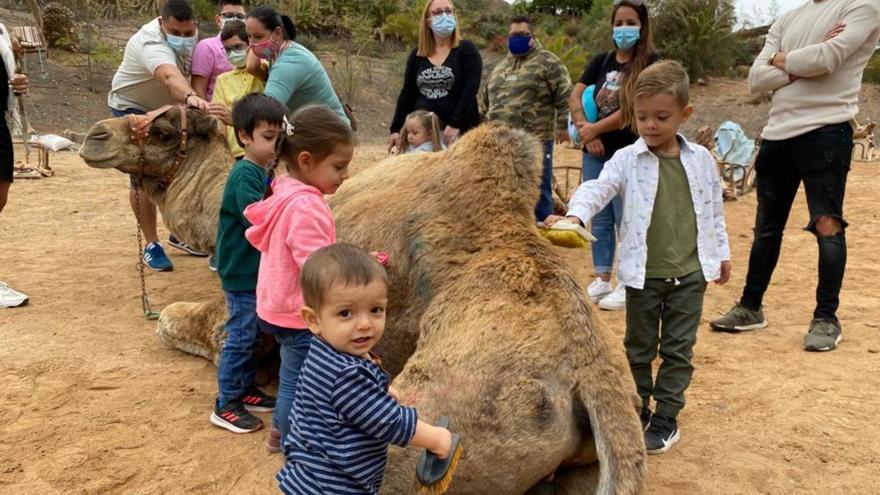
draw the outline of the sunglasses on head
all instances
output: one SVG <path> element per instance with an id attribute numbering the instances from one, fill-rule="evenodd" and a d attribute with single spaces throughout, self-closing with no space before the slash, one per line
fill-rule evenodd
<path id="1" fill-rule="evenodd" d="M 638 7 L 643 5 L 644 4 L 644 0 L 614 0 L 613 3 L 614 8 L 623 4 L 627 4 L 632 5 Z"/>

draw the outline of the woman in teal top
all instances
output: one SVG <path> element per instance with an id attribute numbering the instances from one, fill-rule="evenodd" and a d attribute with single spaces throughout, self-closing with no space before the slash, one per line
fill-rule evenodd
<path id="1" fill-rule="evenodd" d="M 326 72 L 318 59 L 306 48 L 295 42 L 295 26 L 291 18 L 280 14 L 271 6 L 260 6 L 251 10 L 246 20 L 246 30 L 250 40 L 247 71 L 266 81 L 264 93 L 277 99 L 287 106 L 291 113 L 308 104 L 323 104 L 339 115 L 346 123 L 350 122 Z M 268 61 L 269 65 L 263 64 L 262 60 Z"/>

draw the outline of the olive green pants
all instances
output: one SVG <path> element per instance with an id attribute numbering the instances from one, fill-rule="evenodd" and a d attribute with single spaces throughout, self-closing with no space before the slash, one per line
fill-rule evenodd
<path id="1" fill-rule="evenodd" d="M 693 372 L 692 356 L 702 312 L 703 300 L 707 285 L 701 270 L 682 277 L 666 279 L 646 279 L 643 290 L 626 287 L 626 332 L 624 342 L 629 363 L 638 391 L 646 408 L 652 395 L 657 403 L 656 413 L 674 418 L 685 405 L 684 392 L 690 383 Z M 655 381 L 652 375 L 652 364 L 658 354 L 662 360 Z"/>

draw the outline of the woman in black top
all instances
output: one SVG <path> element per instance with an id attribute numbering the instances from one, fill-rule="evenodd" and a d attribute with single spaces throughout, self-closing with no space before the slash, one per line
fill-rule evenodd
<path id="1" fill-rule="evenodd" d="M 403 87 L 399 96 L 390 129 L 389 149 L 399 145 L 401 130 L 409 113 L 422 109 L 434 112 L 445 126 L 443 137 L 446 143 L 450 144 L 461 134 L 478 124 L 479 118 L 476 96 L 480 86 L 482 67 L 482 60 L 478 50 L 472 42 L 462 39 L 455 19 L 454 8 L 450 0 L 432 0 L 427 3 L 423 12 L 419 35 L 419 46 L 408 57 Z"/>
<path id="2" fill-rule="evenodd" d="M 570 99 L 571 118 L 579 130 L 580 141 L 583 145 L 583 181 L 597 179 L 607 160 L 618 150 L 634 143 L 639 138 L 634 132 L 634 119 L 631 102 L 627 97 L 634 89 L 637 77 L 642 70 L 659 58 L 653 47 L 648 11 L 644 0 L 614 0 L 611 20 L 615 50 L 599 54 L 592 58 L 573 90 Z M 615 227 L 620 225 L 623 204 L 618 196 L 612 202 L 591 220 L 592 233 L 598 240 L 591 244 L 596 280 L 588 286 L 588 296 L 604 310 L 625 310 L 625 290 L 622 284 L 613 289 L 610 281 L 616 241 Z M 593 100 L 597 109 L 598 119 L 592 123 L 587 121 L 582 102 L 584 91 L 590 86 L 594 86 Z"/>

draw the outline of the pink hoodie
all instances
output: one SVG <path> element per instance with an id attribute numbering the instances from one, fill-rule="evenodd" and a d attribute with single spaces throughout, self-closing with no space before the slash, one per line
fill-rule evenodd
<path id="1" fill-rule="evenodd" d="M 307 325 L 299 313 L 304 305 L 299 279 L 302 266 L 311 253 L 335 242 L 335 224 L 332 214 L 319 189 L 287 176 L 279 176 L 272 183 L 273 195 L 263 200 L 252 204 L 244 210 L 244 215 L 252 225 L 244 235 L 261 254 L 256 292 L 258 317 L 269 323 L 286 328 L 306 329 Z"/>

